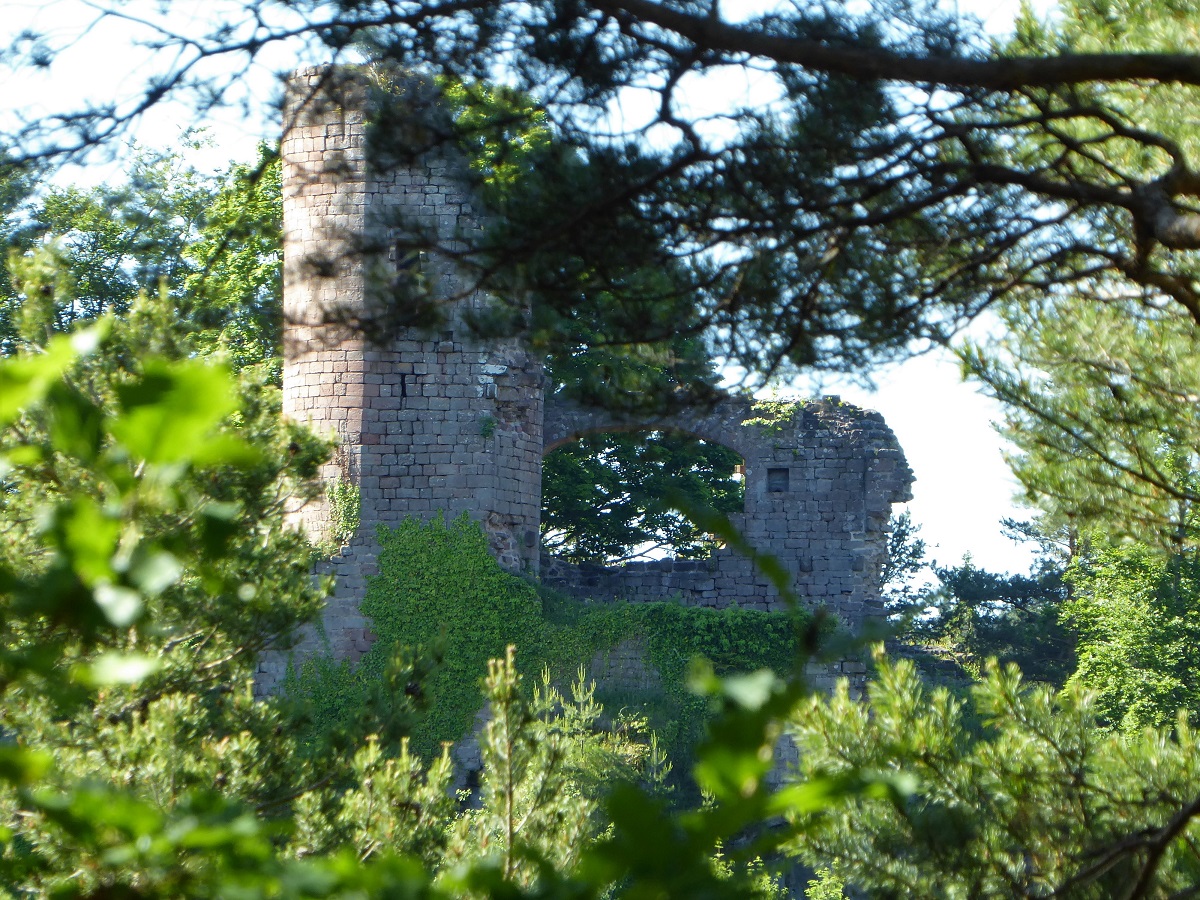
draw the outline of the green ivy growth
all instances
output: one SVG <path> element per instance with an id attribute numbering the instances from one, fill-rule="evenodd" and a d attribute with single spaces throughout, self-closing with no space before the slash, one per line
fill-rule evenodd
<path id="1" fill-rule="evenodd" d="M 332 719 L 353 715 L 358 692 L 383 676 L 400 648 L 416 648 L 441 660 L 420 688 L 425 711 L 412 729 L 411 746 L 430 757 L 443 741 L 457 740 L 469 731 L 480 706 L 479 686 L 489 659 L 503 656 L 506 645 L 515 644 L 521 669 L 532 674 L 547 668 L 555 684 L 569 684 L 581 664 L 589 665 L 597 655 L 630 638 L 644 648 L 647 668 L 657 672 L 656 684 L 641 691 L 616 695 L 601 684 L 597 693 L 610 708 L 633 707 L 648 715 L 671 755 L 680 760 L 699 736 L 708 715 L 704 702 L 686 690 L 688 669 L 695 657 L 705 657 L 718 674 L 769 668 L 785 674 L 795 658 L 798 623 L 793 617 L 734 608 L 723 610 L 691 608 L 672 602 L 640 603 L 585 603 L 552 592 L 503 570 L 489 553 L 487 540 L 479 525 L 464 515 L 450 522 L 407 520 L 397 528 L 379 527 L 379 574 L 371 579 L 361 610 L 370 618 L 377 640 L 354 673 L 343 667 L 308 665 L 307 690 L 338 702 L 322 706 Z"/>
<path id="2" fill-rule="evenodd" d="M 415 751 L 430 755 L 441 741 L 458 739 L 468 730 L 479 707 L 480 687 L 489 659 L 504 657 L 506 645 L 517 644 L 522 669 L 536 672 L 545 658 L 543 605 L 533 585 L 504 571 L 491 557 L 483 530 L 464 515 L 447 524 L 440 517 L 427 524 L 409 518 L 394 529 L 381 525 L 376 533 L 380 544 L 379 573 L 369 581 L 361 611 L 370 618 L 377 640 L 362 662 L 360 670 L 365 677 L 379 677 L 400 646 L 435 652 L 442 661 L 422 687 L 427 709 L 411 739 Z"/>
<path id="3" fill-rule="evenodd" d="M 761 429 L 764 434 L 773 436 L 781 434 L 785 428 L 793 422 L 806 405 L 803 400 L 765 399 L 755 401 L 751 408 L 756 415 L 743 421 L 742 425 L 751 426 L 756 426 Z"/>
<path id="4" fill-rule="evenodd" d="M 350 542 L 357 530 L 360 522 L 361 508 L 361 492 L 359 487 L 339 475 L 327 486 L 327 498 L 330 516 L 330 537 L 336 545 L 341 546 Z"/>
<path id="5" fill-rule="evenodd" d="M 768 668 L 780 674 L 788 672 L 795 659 L 797 632 L 808 620 L 733 607 L 720 610 L 684 606 L 677 602 L 626 603 L 585 603 L 544 589 L 544 605 L 553 648 L 557 651 L 555 662 L 569 673 L 571 665 L 590 662 L 597 654 L 631 638 L 644 650 L 646 667 L 658 675 L 658 685 L 630 694 L 600 685 L 596 695 L 610 707 L 633 706 L 648 717 L 672 759 L 683 761 L 704 731 L 708 718 L 707 701 L 687 689 L 689 670 L 695 660 L 703 657 L 720 676 Z"/>

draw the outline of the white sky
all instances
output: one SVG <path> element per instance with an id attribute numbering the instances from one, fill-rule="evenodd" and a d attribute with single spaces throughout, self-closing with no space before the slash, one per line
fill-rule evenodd
<path id="1" fill-rule="evenodd" d="M 956 363 L 942 355 L 926 355 L 875 374 L 879 389 L 871 394 L 854 385 L 824 383 L 824 389 L 858 405 L 879 410 L 896 433 L 917 479 L 911 511 L 930 547 L 930 555 L 943 564 L 953 564 L 969 553 L 977 564 L 996 571 L 1025 571 L 1031 560 L 1030 551 L 1001 536 L 999 521 L 1006 516 L 1027 517 L 1030 513 L 1012 504 L 1017 488 L 1002 458 L 1001 443 L 990 422 L 1000 417 L 997 406 L 959 378 Z M 91 31 L 46 72 L 13 71 L 0 66 L 0 125 L 8 126 L 17 114 L 28 117 L 82 106 L 89 98 L 103 99 L 124 94 L 142 83 L 144 52 L 130 47 L 117 22 Z M 256 143 L 278 133 L 269 110 L 230 110 L 207 124 L 212 148 L 192 157 L 201 170 L 222 170 L 230 160 L 252 160 Z M 0 47 L 21 28 L 49 31 L 52 37 L 78 33 L 91 14 L 80 0 L 0 0 Z M 191 123 L 184 109 L 165 105 L 146 118 L 137 131 L 140 143 L 154 149 L 180 146 Z M 993 33 L 1002 34 L 1012 26 L 1019 0 L 948 0 L 961 14 L 977 16 Z M 271 72 L 290 69 L 306 62 L 277 48 L 260 59 L 253 80 L 264 94 L 274 90 Z M 228 0 L 173 4 L 173 16 L 190 9 L 212 22 L 213 10 Z M 70 183 L 89 182 L 111 175 L 112 168 L 97 165 L 88 171 L 74 170 L 61 177 Z M 156 4 L 136 0 L 125 8 L 152 10 Z M 1040 0 L 1034 6 L 1046 9 L 1050 0 Z M 729 8 L 741 7 L 727 0 Z"/>
<path id="2" fill-rule="evenodd" d="M 961 379 L 956 361 L 944 352 L 937 352 L 877 373 L 878 390 L 872 394 L 850 385 L 840 385 L 836 391 L 844 400 L 880 411 L 895 433 L 917 478 L 913 488 L 914 499 L 909 505 L 914 522 L 920 524 L 932 558 L 943 564 L 955 564 L 969 553 L 976 565 L 995 571 L 1026 572 L 1033 560 L 1032 548 L 1007 539 L 1000 531 L 1001 518 L 1030 519 L 1032 511 L 1014 502 L 1020 488 L 1003 459 L 1004 443 L 991 424 L 1003 417 L 998 404 Z M 973 15 L 997 36 L 1009 33 L 1020 6 L 1019 0 L 958 0 L 952 5 L 963 15 Z M 1051 0 L 1033 0 L 1034 9 L 1045 10 L 1052 6 Z"/>

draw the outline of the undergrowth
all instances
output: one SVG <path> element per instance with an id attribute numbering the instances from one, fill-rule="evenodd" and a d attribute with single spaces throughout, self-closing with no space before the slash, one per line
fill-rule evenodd
<path id="1" fill-rule="evenodd" d="M 507 645 L 516 645 L 520 668 L 529 674 L 548 670 L 554 684 L 568 685 L 582 664 L 589 667 L 599 654 L 629 640 L 642 649 L 648 677 L 644 686 L 610 689 L 600 680 L 596 696 L 611 710 L 624 708 L 646 716 L 680 773 L 687 771 L 690 750 L 702 733 L 709 714 L 704 701 L 687 691 L 688 666 L 703 656 L 719 675 L 768 668 L 785 675 L 795 661 L 797 637 L 807 618 L 732 608 L 721 610 L 687 607 L 675 602 L 583 602 L 550 590 L 503 570 L 489 553 L 486 538 L 478 524 L 463 515 L 451 522 L 407 520 L 397 528 L 379 527 L 379 574 L 370 579 L 361 611 L 369 618 L 377 640 L 356 668 L 319 659 L 308 661 L 290 687 L 313 699 L 315 729 L 335 728 L 350 718 L 398 653 L 432 656 L 440 661 L 419 687 L 421 711 L 411 728 L 411 747 L 429 759 L 444 741 L 456 741 L 469 731 L 481 706 L 481 683 L 489 659 L 503 657 Z"/>

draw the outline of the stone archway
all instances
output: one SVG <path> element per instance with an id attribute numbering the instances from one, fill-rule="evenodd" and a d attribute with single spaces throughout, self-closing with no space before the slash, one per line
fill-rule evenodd
<path id="1" fill-rule="evenodd" d="M 707 428 L 704 436 L 680 427 L 607 429 L 600 425 L 557 442 L 543 454 L 541 524 L 543 561 L 551 558 L 611 566 L 670 557 L 690 560 L 703 559 L 724 542 L 723 530 L 706 522 L 696 522 L 686 507 L 687 503 L 741 520 L 745 510 L 745 460 L 740 452 L 717 440 Z M 690 498 L 683 508 L 671 505 L 676 496 Z"/>

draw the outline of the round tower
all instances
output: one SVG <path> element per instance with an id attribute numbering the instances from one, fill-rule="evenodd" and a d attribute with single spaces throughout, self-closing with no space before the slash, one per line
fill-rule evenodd
<path id="1" fill-rule="evenodd" d="M 369 640 L 357 607 L 374 566 L 376 525 L 395 525 L 405 518 L 468 513 L 482 524 L 500 563 L 510 570 L 537 572 L 541 487 L 542 365 L 517 338 L 477 338 L 467 323 L 494 300 L 473 287 L 470 267 L 461 263 L 482 223 L 470 193 L 465 164 L 440 136 L 448 115 L 428 82 L 411 76 L 392 80 L 365 68 L 319 67 L 299 71 L 288 86 L 282 147 L 284 240 L 284 413 L 338 441 L 338 449 L 323 473 L 332 493 L 293 511 L 294 519 L 318 539 L 344 538 L 346 544 L 331 562 L 338 585 L 324 624 L 336 654 L 356 656 Z M 346 507 L 360 497 L 360 525 L 347 536 Z"/>

